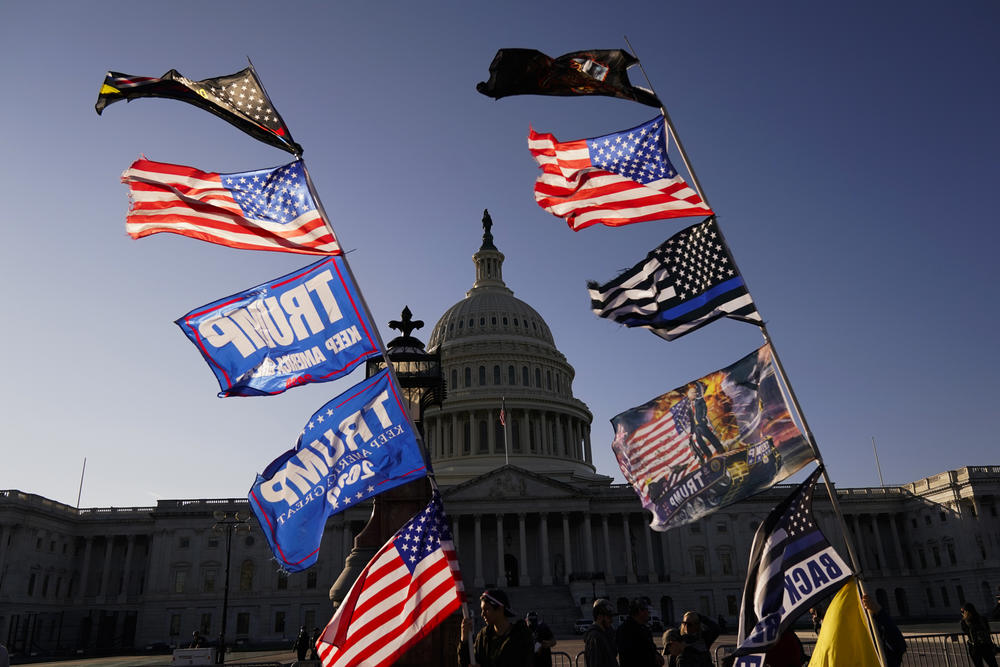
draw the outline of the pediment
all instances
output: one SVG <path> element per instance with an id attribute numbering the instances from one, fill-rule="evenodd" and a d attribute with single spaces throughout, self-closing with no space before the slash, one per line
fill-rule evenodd
<path id="1" fill-rule="evenodd" d="M 513 499 L 546 501 L 551 500 L 580 498 L 586 495 L 584 491 L 573 486 L 512 465 L 506 465 L 444 491 L 442 496 L 447 501 L 515 500 Z"/>

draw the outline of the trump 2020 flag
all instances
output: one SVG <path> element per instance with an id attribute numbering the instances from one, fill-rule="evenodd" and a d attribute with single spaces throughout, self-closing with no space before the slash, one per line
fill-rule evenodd
<path id="1" fill-rule="evenodd" d="M 334 380 L 348 373 L 368 357 L 380 353 L 369 322 L 342 255 L 322 260 L 300 270 L 193 310 L 175 322 L 196 346 L 220 383 L 220 396 L 256 396 L 277 394 L 297 385 Z"/>
<path id="2" fill-rule="evenodd" d="M 598 137 L 560 143 L 553 135 L 529 131 L 529 149 L 543 173 L 536 181 L 534 191 L 537 204 L 552 214 L 565 219 L 574 232 L 598 223 L 610 226 L 618 226 L 645 221 L 712 214 L 698 193 L 688 185 L 675 169 L 668 157 L 664 120 L 660 116 L 631 129 Z"/>
<path id="3" fill-rule="evenodd" d="M 290 572 L 303 571 L 316 562 L 326 518 L 333 514 L 389 489 L 425 476 L 427 469 L 415 434 L 410 425 L 404 404 L 387 370 L 383 370 L 330 401 L 313 414 L 299 438 L 296 448 L 284 453 L 259 474 L 249 493 L 250 504 L 278 562 Z"/>
<path id="4" fill-rule="evenodd" d="M 140 157 L 122 175 L 122 182 L 128 185 L 131 204 L 126 220 L 126 232 L 134 239 L 161 232 L 169 232 L 239 249 L 278 251 L 318 255 L 340 254 L 341 250 L 333 232 L 324 220 L 310 191 L 302 161 L 296 161 L 279 167 L 239 173 L 213 173 L 186 166 L 155 162 Z"/>
<path id="5" fill-rule="evenodd" d="M 406 524 L 380 549 L 359 576 L 317 642 L 316 649 L 324 667 L 347 667 L 351 666 L 382 667 L 390 665 L 402 654 L 457 609 L 464 600 L 464 590 L 451 534 L 439 495 L 436 490 L 429 505 Z"/>
<path id="6" fill-rule="evenodd" d="M 642 327 L 667 340 L 676 339 L 722 317 L 731 317 L 753 323 L 762 322 L 741 275 L 737 272 L 732 256 L 723 240 L 714 217 L 676 233 L 648 254 L 646 259 L 602 286 L 592 281 L 587 284 L 592 310 L 597 315 L 630 327 Z"/>
<path id="7" fill-rule="evenodd" d="M 635 101 L 649 106 L 660 107 L 661 103 L 651 91 L 631 84 L 626 70 L 640 61 L 631 54 L 622 50 L 594 50 L 573 52 L 554 58 L 534 49 L 516 48 L 504 48 L 498 50 L 489 68 L 489 81 L 477 83 L 477 91 L 496 100 L 509 95 L 531 94 L 565 96 L 598 95 L 616 97 Z"/>
<path id="8" fill-rule="evenodd" d="M 302 155 L 302 147 L 293 141 L 287 127 L 265 92 L 252 66 L 233 74 L 197 81 L 190 80 L 172 68 L 160 78 L 135 76 L 116 72 L 107 72 L 95 108 L 99 116 L 107 105 L 123 99 L 127 101 L 144 97 L 155 97 L 175 99 L 194 105 L 219 117 L 260 141 L 297 155 Z"/>
<path id="9" fill-rule="evenodd" d="M 779 636 L 806 610 L 838 589 L 853 573 L 819 529 L 812 514 L 812 501 L 815 485 L 823 467 L 819 467 L 772 511 L 758 529 L 753 541 L 739 620 L 737 654 L 761 653 L 778 640 Z"/>
<path id="10" fill-rule="evenodd" d="M 777 379 L 770 346 L 765 345 L 732 365 L 695 380 L 613 417 L 611 422 L 616 434 L 612 446 L 625 479 L 632 485 L 642 503 L 654 516 L 650 527 L 660 531 L 697 520 L 719 508 L 755 494 L 792 475 L 815 457 L 793 420 Z"/>

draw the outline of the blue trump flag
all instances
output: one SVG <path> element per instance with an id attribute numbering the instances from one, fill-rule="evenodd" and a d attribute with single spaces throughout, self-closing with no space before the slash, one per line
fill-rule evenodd
<path id="1" fill-rule="evenodd" d="M 304 570 L 316 562 L 326 520 L 329 516 L 382 492 L 427 475 L 426 465 L 397 388 L 385 369 L 330 401 L 313 414 L 299 438 L 296 448 L 283 453 L 258 476 L 249 493 L 250 504 L 277 560 L 287 571 L 294 572 Z"/>
<path id="2" fill-rule="evenodd" d="M 378 354 L 379 350 L 356 288 L 351 280 L 342 255 L 322 260 L 298 271 L 197 308 L 175 322 L 197 347 L 217 377 L 221 390 L 219 396 L 253 396 L 278 394 L 296 385 L 334 380 L 347 374 L 368 357 Z"/>

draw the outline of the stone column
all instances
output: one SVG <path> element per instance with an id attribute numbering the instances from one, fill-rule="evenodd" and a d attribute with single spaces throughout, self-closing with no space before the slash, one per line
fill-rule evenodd
<path id="1" fill-rule="evenodd" d="M 457 413 L 452 413 L 451 418 L 451 434 L 450 441 L 455 455 L 462 455 L 463 449 L 462 434 L 458 426 L 458 418 Z"/>
<path id="2" fill-rule="evenodd" d="M 884 572 L 888 572 L 889 570 L 881 537 L 881 532 L 878 523 L 878 513 L 871 515 L 873 535 L 876 545 L 880 565 L 880 569 Z"/>
<path id="3" fill-rule="evenodd" d="M 670 580 L 671 569 L 670 542 L 667 536 L 667 532 L 659 532 L 661 546 L 662 558 L 662 571 L 665 580 Z"/>
<path id="4" fill-rule="evenodd" d="M 623 536 L 625 552 L 625 566 L 627 583 L 636 583 L 636 575 L 632 563 L 632 551 L 630 531 L 627 512 L 622 514 L 623 526 Z"/>
<path id="5" fill-rule="evenodd" d="M 588 463 L 592 463 L 592 448 L 590 436 L 590 429 L 584 424 L 584 439 L 586 455 L 586 460 Z"/>
<path id="6" fill-rule="evenodd" d="M 652 547 L 651 534 L 651 530 L 647 524 L 643 529 L 646 554 L 649 573 L 648 574 L 648 583 L 658 583 L 658 578 L 655 565 Z"/>
<path id="7" fill-rule="evenodd" d="M 456 553 L 459 551 L 460 535 L 460 527 L 461 515 L 455 514 L 449 516 L 451 526 L 452 540 Z"/>
<path id="8" fill-rule="evenodd" d="M 497 514 L 496 519 L 497 558 L 497 586 L 504 589 L 507 585 L 504 563 L 504 550 L 503 519 L 503 514 Z"/>
<path id="9" fill-rule="evenodd" d="M 486 411 L 488 450 L 490 454 L 502 453 L 502 448 L 498 452 L 496 440 L 495 416 L 494 411 L 491 409 Z"/>
<path id="10" fill-rule="evenodd" d="M 434 430 L 438 455 L 442 459 L 446 454 L 445 450 L 444 429 L 442 415 L 441 417 L 440 412 L 434 421 Z"/>
<path id="11" fill-rule="evenodd" d="M 523 512 L 518 514 L 519 542 L 519 586 L 526 586 L 530 585 L 530 580 L 528 572 L 527 561 L 526 519 L 526 516 Z"/>
<path id="12" fill-rule="evenodd" d="M 562 419 L 558 414 L 554 415 L 555 429 L 555 454 L 558 456 L 566 456 L 568 453 L 566 443 L 565 430 L 563 426 Z"/>
<path id="13" fill-rule="evenodd" d="M 585 547 L 584 551 L 585 555 L 585 563 L 588 573 L 592 574 L 595 570 L 594 548 L 591 521 L 590 511 L 584 511 L 583 520 Z"/>
<path id="14" fill-rule="evenodd" d="M 552 585 L 551 566 L 549 556 L 547 513 L 542 512 L 540 516 L 539 534 L 541 546 L 542 574 L 542 585 Z"/>
<path id="15" fill-rule="evenodd" d="M 92 536 L 84 538 L 85 544 L 85 549 L 83 565 L 80 571 L 80 587 L 77 593 L 77 602 L 81 602 L 86 595 L 89 571 L 92 556 L 93 540 Z"/>
<path id="16" fill-rule="evenodd" d="M 481 518 L 481 514 L 474 514 L 474 539 L 475 547 L 474 586 L 481 589 L 484 585 L 482 557 L 482 543 Z"/>
<path id="17" fill-rule="evenodd" d="M 890 530 L 894 550 L 901 573 L 908 571 L 907 562 L 904 557 L 897 524 L 894 515 L 891 513 L 888 514 Z"/>
<path id="18" fill-rule="evenodd" d="M 605 555 L 605 581 L 612 584 L 615 580 L 613 563 L 611 555 L 608 520 L 608 514 L 601 514 L 603 538 Z"/>
<path id="19" fill-rule="evenodd" d="M 128 593 L 130 572 L 135 539 L 135 535 L 127 535 L 127 544 L 125 557 L 123 566 L 122 581 L 122 589 L 119 595 L 121 601 L 127 600 Z"/>
<path id="20" fill-rule="evenodd" d="M 114 543 L 114 536 L 109 534 L 106 538 L 106 550 L 99 595 L 103 599 L 108 599 L 108 589 Z"/>
<path id="21" fill-rule="evenodd" d="M 562 515 L 562 524 L 564 548 L 564 559 L 566 578 L 566 583 L 569 582 L 570 575 L 573 571 L 572 560 L 572 543 L 569 526 L 569 513 L 565 511 Z"/>

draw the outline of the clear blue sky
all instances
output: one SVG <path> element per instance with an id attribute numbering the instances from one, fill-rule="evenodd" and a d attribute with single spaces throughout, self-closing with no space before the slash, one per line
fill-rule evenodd
<path id="1" fill-rule="evenodd" d="M 490 208 L 509 286 L 543 315 L 577 374 L 573 390 L 594 412 L 593 437 L 599 471 L 620 477 L 610 450 L 612 415 L 740 358 L 762 343 L 758 330 L 742 323 L 722 321 L 673 343 L 599 319 L 589 311 L 585 280 L 608 280 L 693 219 L 574 232 L 534 204 L 531 187 L 538 172 L 525 146 L 529 125 L 565 140 L 605 134 L 649 120 L 656 110 L 616 99 L 517 97 L 494 101 L 474 91 L 498 47 L 535 47 L 553 56 L 586 48 L 624 48 L 627 34 L 672 116 L 788 371 L 836 483 L 877 485 L 871 438 L 876 438 L 886 483 L 904 482 L 962 466 L 1000 463 L 996 448 L 996 248 L 1000 242 L 993 197 L 1000 175 L 998 113 L 1000 7 L 994 2 L 799 2 L 599 3 L 361 2 L 57 3 L 32 0 L 0 4 L 2 245 L 4 382 L 0 383 L 0 488 L 16 488 L 75 504 L 82 461 L 88 459 L 82 505 L 145 505 L 159 498 L 243 496 L 263 466 L 293 444 L 308 415 L 352 381 L 307 386 L 270 398 L 216 399 L 217 383 L 198 353 L 171 321 L 188 310 L 306 265 L 303 256 L 233 250 L 167 234 L 134 241 L 123 232 L 127 193 L 118 176 L 139 155 L 214 171 L 244 171 L 280 164 L 291 159 L 201 110 L 168 99 L 117 103 L 97 117 L 92 107 L 106 69 L 156 77 L 173 67 L 193 80 L 233 73 L 251 59 L 298 143 L 377 321 L 383 325 L 406 305 L 430 326 L 471 285 L 482 210 Z"/>

